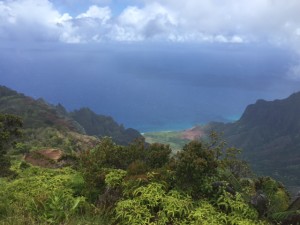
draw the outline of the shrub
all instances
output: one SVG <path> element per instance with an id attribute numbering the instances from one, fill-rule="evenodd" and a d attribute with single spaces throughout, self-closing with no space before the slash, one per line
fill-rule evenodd
<path id="1" fill-rule="evenodd" d="M 193 141 L 188 144 L 184 146 L 183 150 L 177 154 L 176 167 L 175 169 L 176 179 L 178 186 L 192 195 L 193 197 L 198 198 L 210 191 L 211 187 L 211 183 L 214 178 L 217 174 L 218 162 L 216 158 L 216 152 L 212 149 L 211 149 L 204 143 L 197 141 Z"/>
<path id="2" fill-rule="evenodd" d="M 182 195 L 178 192 L 174 190 L 169 192 L 166 191 L 163 184 L 153 182 L 145 186 L 139 187 L 133 191 L 131 199 L 125 199 L 118 202 L 116 206 L 116 214 L 118 221 L 122 224 L 179 224 L 183 219 L 189 215 L 192 205 L 192 201 L 190 197 Z"/>
<path id="3" fill-rule="evenodd" d="M 76 197 L 75 192 L 79 192 L 82 187 L 82 180 L 77 172 L 69 168 L 52 170 L 34 167 L 29 167 L 19 174 L 19 175 L 14 181 L 6 182 L 0 192 L 0 199 L 6 200 L 0 203 L 0 211 L 8 216 L 13 216 L 17 218 L 33 218 L 38 223 L 48 223 L 57 224 L 66 220 L 79 209 L 84 206 L 88 206 L 83 197 Z M 8 206 L 10 212 L 6 212 L 1 209 Z"/>

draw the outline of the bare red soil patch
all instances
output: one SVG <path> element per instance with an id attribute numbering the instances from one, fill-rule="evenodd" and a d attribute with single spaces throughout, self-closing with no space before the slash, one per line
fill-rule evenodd
<path id="1" fill-rule="evenodd" d="M 61 150 L 57 149 L 43 149 L 45 150 L 40 150 L 39 153 L 40 154 L 49 159 L 57 161 L 62 158 L 63 154 L 63 152 Z"/>
<path id="2" fill-rule="evenodd" d="M 60 161 L 61 160 L 63 156 L 63 152 L 61 150 L 57 149 L 42 149 L 44 150 L 40 150 L 32 152 L 31 152 L 25 155 L 24 160 L 25 158 L 25 161 L 35 166 L 39 166 L 49 168 L 55 168 L 59 167 L 58 161 Z"/>
<path id="3" fill-rule="evenodd" d="M 181 138 L 189 140 L 196 140 L 200 138 L 204 135 L 204 131 L 200 128 L 202 127 L 195 127 L 184 131 L 183 132 L 181 136 Z"/>

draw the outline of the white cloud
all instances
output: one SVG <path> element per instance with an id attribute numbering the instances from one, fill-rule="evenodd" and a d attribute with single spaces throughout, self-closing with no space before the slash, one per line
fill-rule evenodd
<path id="1" fill-rule="evenodd" d="M 291 49 L 300 56 L 300 0 L 290 0 L 286 1 L 278 0 L 226 0 L 222 1 L 212 0 L 190 0 L 182 1 L 166 0 L 162 1 L 154 0 L 143 0 L 138 3 L 144 2 L 144 6 L 128 5 L 122 12 L 115 14 L 107 5 L 113 5 L 114 0 L 90 0 L 86 1 L 80 0 L 0 0 L 0 40 L 27 41 L 57 41 L 67 43 L 82 43 L 108 41 L 143 41 L 148 40 L 155 41 L 188 42 L 233 43 L 258 42 L 268 42 L 272 44 Z M 300 60 L 298 65 L 292 65 L 287 74 L 288 79 L 300 80 Z M 139 2 L 136 0 L 124 0 L 124 2 Z M 77 9 L 68 11 L 71 6 Z"/>
<path id="2" fill-rule="evenodd" d="M 1 16 L 0 25 L 0 37 L 15 40 L 51 40 L 56 39 L 57 34 L 58 30 L 56 25 L 56 21 L 61 15 L 53 8 L 51 3 L 45 0 L 21 0 L 19 1 L 12 1 L 0 2 L 0 12 Z"/>
<path id="3" fill-rule="evenodd" d="M 229 42 L 236 43 L 243 43 L 244 41 L 242 37 L 235 35 L 231 38 L 231 41 Z"/>
<path id="4" fill-rule="evenodd" d="M 168 9 L 168 7 L 155 2 L 147 4 L 142 9 L 135 6 L 129 6 L 119 15 L 112 17 L 112 13 L 109 7 L 101 7 L 94 5 L 90 6 L 86 12 L 81 13 L 74 17 L 67 13 L 62 14 L 57 10 L 53 6 L 48 0 L 13 0 L 8 2 L 0 1 L 1 22 L 0 25 L 0 36 L 12 39 L 32 38 L 34 40 L 57 40 L 69 43 L 110 40 L 121 41 L 142 41 L 146 39 L 177 41 L 211 41 L 231 42 L 232 35 L 222 34 L 211 34 L 208 32 L 201 32 L 194 29 L 190 29 L 185 18 L 181 18 L 178 12 Z"/>
<path id="5" fill-rule="evenodd" d="M 21 40 L 44 41 L 60 41 L 70 43 L 77 43 L 93 41 L 99 41 L 101 36 L 107 36 L 107 23 L 111 18 L 111 10 L 107 7 L 100 7 L 93 5 L 85 12 L 80 14 L 75 18 L 66 13 L 62 14 L 56 10 L 50 2 L 46 0 L 15 0 L 11 1 L 0 1 L 0 38 L 5 39 L 23 41 Z"/>
<path id="6" fill-rule="evenodd" d="M 111 12 L 110 8 L 106 7 L 99 7 L 95 5 L 92 5 L 87 11 L 87 12 L 80 14 L 75 18 L 79 19 L 86 18 L 97 19 L 101 20 L 101 24 L 105 24 L 111 17 Z"/>
<path id="7" fill-rule="evenodd" d="M 274 37 L 282 42 L 289 41 L 292 34 L 300 24 L 300 16 L 299 11 L 300 5 L 300 1 L 296 0 L 283 1 L 281 0 L 238 0 L 240 1 L 232 0 L 221 1 L 211 0 L 196 0 L 180 1 L 166 0 L 165 7 L 174 11 L 178 12 L 178 16 L 184 20 L 184 24 L 185 30 L 200 32 L 217 35 L 247 36 L 247 40 L 258 41 L 273 41 Z M 285 25 L 289 23 L 289 27 Z"/>
<path id="8" fill-rule="evenodd" d="M 54 4 L 47 0 L 11 0 L 9 1 L 0 1 L 0 38 L 44 40 L 55 40 L 72 43 L 109 40 L 122 41 L 162 40 L 183 42 L 192 41 L 234 43 L 239 43 L 255 41 L 263 41 L 291 47 L 300 52 L 300 15 L 298 11 L 300 7 L 300 1 L 296 0 L 283 1 L 279 0 L 228 0 L 224 1 L 210 0 L 192 0 L 180 1 L 168 0 L 162 1 L 144 0 L 144 7 L 128 6 L 118 15 L 114 15 L 108 6 L 101 7 L 97 4 L 109 4 L 112 0 L 90 0 L 86 3 L 94 3 L 85 11 L 75 15 L 70 12 L 61 13 L 56 7 L 60 1 L 53 0 Z M 65 6 L 72 4 L 72 0 L 63 0 Z M 79 3 L 79 0 L 74 1 Z"/>
<path id="9" fill-rule="evenodd" d="M 151 4 L 143 8 L 131 7 L 126 8 L 122 13 L 117 19 L 117 23 L 113 29 L 121 31 L 124 36 L 120 39 L 125 40 L 142 40 L 151 38 L 155 38 L 163 36 L 165 37 L 172 33 L 176 32 L 178 22 L 175 14 L 163 7 L 159 4 L 155 3 L 156 4 Z"/>
<path id="10" fill-rule="evenodd" d="M 54 8 L 53 10 L 52 4 L 45 0 L 26 0 L 20 2 L 15 1 L 9 2 L 10 4 L 8 6 L 10 9 L 16 22 L 16 23 L 21 24 L 28 26 L 35 26 L 37 25 L 50 28 L 54 28 L 56 18 L 60 16 L 60 15 Z"/>

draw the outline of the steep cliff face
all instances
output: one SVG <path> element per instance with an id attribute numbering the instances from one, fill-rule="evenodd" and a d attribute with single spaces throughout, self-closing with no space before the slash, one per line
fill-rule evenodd
<path id="1" fill-rule="evenodd" d="M 292 95 L 286 99 L 281 100 L 269 101 L 259 100 L 254 104 L 247 107 L 239 122 L 244 125 L 250 128 L 257 126 L 257 127 L 262 126 L 268 128 L 269 132 L 275 135 L 280 135 L 286 133 L 290 134 L 295 133 L 300 131 L 300 92 Z"/>
<path id="2" fill-rule="evenodd" d="M 209 129 L 213 129 L 223 133 L 226 140 L 231 144 L 244 150 L 244 157 L 250 161 L 256 171 L 291 181 L 296 182 L 300 184 L 300 101 L 300 92 L 293 94 L 289 97 L 285 99 L 272 101 L 259 100 L 254 104 L 248 106 L 242 116 L 237 122 L 229 124 L 213 123 L 209 125 Z"/>

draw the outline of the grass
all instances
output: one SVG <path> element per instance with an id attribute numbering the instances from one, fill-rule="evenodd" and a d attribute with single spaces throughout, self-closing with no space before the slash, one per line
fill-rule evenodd
<path id="1" fill-rule="evenodd" d="M 181 131 L 163 131 L 159 132 L 153 132 L 145 133 L 143 134 L 145 138 L 146 142 L 151 143 L 156 143 L 169 144 L 174 153 L 182 149 L 183 146 L 189 142 L 189 140 L 184 139 L 181 137 L 182 133 Z"/>

